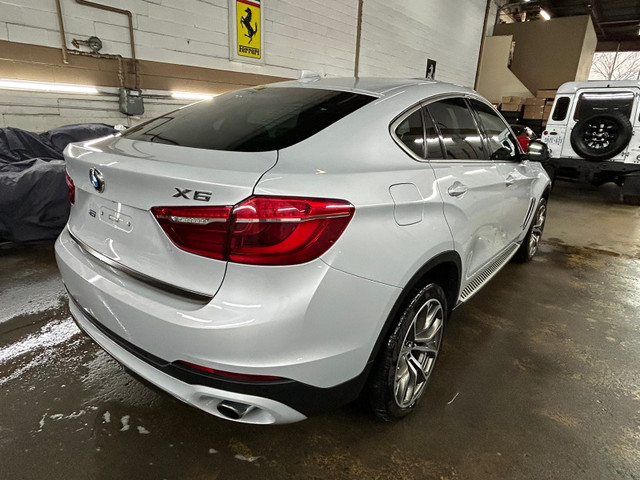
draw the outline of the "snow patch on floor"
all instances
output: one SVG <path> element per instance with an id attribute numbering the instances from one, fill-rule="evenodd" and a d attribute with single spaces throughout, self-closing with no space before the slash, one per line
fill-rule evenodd
<path id="1" fill-rule="evenodd" d="M 60 307 L 66 297 L 66 292 L 60 279 L 57 275 L 44 281 L 40 280 L 36 282 L 17 285 L 6 289 L 0 292 L 0 305 L 2 305 L 2 310 L 0 313 L 0 324 L 21 315 L 33 314 Z M 28 302 L 24 301 L 29 298 Z"/>
<path id="2" fill-rule="evenodd" d="M 0 364 L 27 353 L 42 349 L 50 348 L 65 342 L 75 335 L 80 332 L 71 317 L 61 320 L 55 320 L 48 323 L 42 327 L 38 333 L 32 334 L 25 337 L 10 345 L 0 348 Z"/>
<path id="3" fill-rule="evenodd" d="M 262 457 L 258 456 L 249 456 L 249 457 L 239 454 L 237 454 L 233 457 L 239 460 L 248 462 L 252 463 Z"/>
<path id="4" fill-rule="evenodd" d="M 130 429 L 130 427 L 129 423 L 130 417 L 129 415 L 126 415 L 121 418 L 122 429 L 121 427 L 120 431 L 126 431 Z"/>
<path id="5" fill-rule="evenodd" d="M 60 413 L 49 415 L 49 416 L 52 420 L 56 420 L 56 421 L 65 419 L 72 419 L 77 418 L 86 414 L 86 410 L 82 409 L 80 411 L 76 412 L 75 411 L 70 414 L 67 415 Z"/>

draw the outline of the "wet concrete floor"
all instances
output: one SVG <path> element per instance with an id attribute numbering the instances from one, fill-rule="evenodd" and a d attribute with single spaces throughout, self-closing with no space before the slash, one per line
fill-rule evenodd
<path id="1" fill-rule="evenodd" d="M 432 382 L 418 412 L 395 424 L 379 424 L 357 404 L 292 425 L 265 427 L 247 426 L 217 419 L 151 389 L 126 375 L 114 361 L 77 330 L 70 317 L 51 246 L 7 246 L 0 248 L 0 479 L 8 479 L 324 479 L 640 479 L 640 257 L 638 251 L 640 208 L 619 204 L 616 186 L 596 188 L 559 183 L 550 202 L 547 239 L 537 257 L 527 265 L 510 264 L 453 316 Z"/>

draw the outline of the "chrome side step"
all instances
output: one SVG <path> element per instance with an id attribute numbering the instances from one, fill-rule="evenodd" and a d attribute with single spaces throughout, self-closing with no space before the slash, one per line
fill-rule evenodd
<path id="1" fill-rule="evenodd" d="M 520 245 L 514 244 L 506 249 L 495 261 L 491 263 L 478 273 L 472 279 L 461 292 L 459 302 L 465 302 L 470 298 L 496 274 L 510 260 L 517 251 Z"/>

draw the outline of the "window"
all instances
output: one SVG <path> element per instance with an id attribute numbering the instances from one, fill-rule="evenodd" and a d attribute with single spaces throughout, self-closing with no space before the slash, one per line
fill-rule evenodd
<path id="1" fill-rule="evenodd" d="M 555 121 L 561 121 L 566 119 L 570 103 L 570 97 L 560 97 L 557 101 L 551 118 Z"/>
<path id="2" fill-rule="evenodd" d="M 452 98 L 431 103 L 427 107 L 443 139 L 447 158 L 454 159 L 487 159 L 481 136 L 477 129 L 471 113 L 467 106 L 466 101 L 462 98 Z"/>
<path id="3" fill-rule="evenodd" d="M 399 124 L 395 130 L 395 134 L 400 141 L 411 151 L 421 158 L 424 158 L 424 130 L 421 110 L 419 109 L 412 113 Z"/>
<path id="4" fill-rule="evenodd" d="M 470 102 L 479 116 L 478 117 L 487 137 L 490 150 L 491 160 L 519 160 L 520 153 L 517 141 L 511 132 L 508 126 L 489 105 L 471 98 Z"/>
<path id="5" fill-rule="evenodd" d="M 424 115 L 426 137 L 426 141 L 427 159 L 440 159 L 444 158 L 442 150 L 439 136 L 429 112 L 425 110 Z"/>
<path id="6" fill-rule="evenodd" d="M 306 88 L 266 87 L 256 87 L 227 93 L 213 99 L 180 109 L 128 130 L 123 136 L 129 139 L 206 149 L 250 152 L 282 149 L 308 138 L 375 99 L 371 96 L 337 91 Z"/>
<path id="7" fill-rule="evenodd" d="M 631 112 L 635 95 L 631 92 L 599 92 L 597 93 L 586 93 L 580 94 L 577 104 L 573 120 L 580 121 L 598 114 L 611 113 L 619 112 L 629 119 Z"/>

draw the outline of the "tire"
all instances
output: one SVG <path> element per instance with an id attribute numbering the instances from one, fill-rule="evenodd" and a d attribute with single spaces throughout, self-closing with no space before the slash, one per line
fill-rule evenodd
<path id="1" fill-rule="evenodd" d="M 621 152 L 627 147 L 632 135 L 632 126 L 628 118 L 619 112 L 598 114 L 577 122 L 571 133 L 570 140 L 574 151 L 582 157 L 588 160 L 600 161 L 612 158 Z"/>
<path id="2" fill-rule="evenodd" d="M 529 229 L 520 247 L 514 257 L 515 262 L 524 263 L 529 261 L 534 257 L 538 250 L 540 241 L 541 240 L 546 220 L 547 208 L 547 200 L 543 197 L 539 203 Z"/>
<path id="3" fill-rule="evenodd" d="M 425 286 L 415 293 L 401 311 L 389 337 L 380 354 L 369 381 L 369 401 L 375 415 L 382 421 L 389 422 L 400 419 L 412 412 L 423 396 L 437 359 L 442 341 L 442 336 L 448 313 L 446 297 L 442 288 L 435 283 L 429 282 Z"/>

